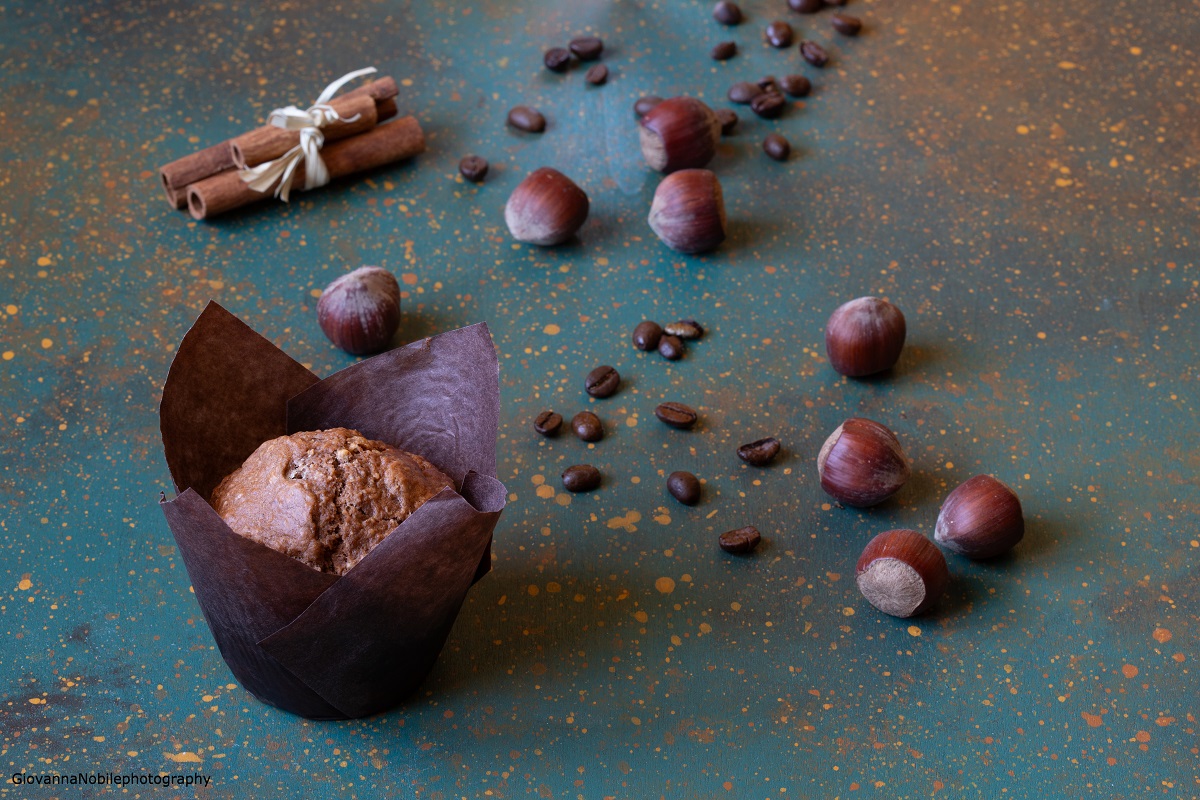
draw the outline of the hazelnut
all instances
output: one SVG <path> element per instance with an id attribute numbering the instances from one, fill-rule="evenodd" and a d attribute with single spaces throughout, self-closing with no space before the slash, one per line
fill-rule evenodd
<path id="1" fill-rule="evenodd" d="M 641 117 L 645 116 L 652 108 L 663 102 L 663 98 L 653 95 L 648 95 L 639 98 L 634 105 L 634 111 L 636 116 Z"/>
<path id="2" fill-rule="evenodd" d="M 713 172 L 700 169 L 687 169 L 668 175 L 657 187 L 648 220 L 651 227 L 659 238 L 672 249 L 688 254 L 702 253 L 714 249 L 724 241 L 726 233 L 726 219 L 721 185 Z"/>
<path id="3" fill-rule="evenodd" d="M 717 115 L 706 104 L 694 98 L 681 96 L 665 100 L 653 107 L 642 118 L 639 126 L 642 152 L 648 165 L 661 172 L 670 173 L 683 169 L 705 167 L 715 154 L 721 128 Z"/>
<path id="4" fill-rule="evenodd" d="M 1024 536 L 1024 520 L 1020 501 L 1014 492 L 1002 482 L 988 475 L 976 475 L 954 489 L 944 502 L 936 524 L 934 537 L 938 544 L 958 554 L 974 559 L 992 558 L 1011 550 Z"/>
<path id="5" fill-rule="evenodd" d="M 849 301 L 835 310 L 828 320 L 825 331 L 826 352 L 832 367 L 841 374 L 852 377 L 861 377 L 879 373 L 892 367 L 897 361 L 902 351 L 906 335 L 906 324 L 904 315 L 896 306 L 886 300 L 868 296 Z"/>
<path id="6" fill-rule="evenodd" d="M 895 434 L 882 424 L 863 418 L 851 418 L 842 423 L 825 441 L 818 456 L 818 469 L 822 489 L 837 500 L 854 507 L 867 507 L 879 504 L 897 492 L 909 478 L 910 470 Z"/>
<path id="7" fill-rule="evenodd" d="M 386 270 L 373 266 L 365 266 L 338 278 L 326 287 L 317 304 L 318 323 L 331 342 L 348 353 L 357 355 L 375 353 L 385 349 L 398 327 L 400 318 L 400 288 L 394 276 Z"/>
<path id="8" fill-rule="evenodd" d="M 519 184 L 510 196 L 505 209 L 506 222 L 514 238 L 520 241 L 543 246 L 557 245 L 569 240 L 586 221 L 589 210 L 589 197 L 568 177 L 551 168 L 543 167 L 534 171 Z"/>
<path id="9" fill-rule="evenodd" d="M 949 572 L 945 558 L 939 549 L 923 535 L 914 530 L 898 529 L 881 533 L 869 542 L 856 563 L 856 581 L 859 590 L 872 605 L 886 614 L 903 618 L 923 613 L 933 606 L 944 592 L 949 580 Z"/>

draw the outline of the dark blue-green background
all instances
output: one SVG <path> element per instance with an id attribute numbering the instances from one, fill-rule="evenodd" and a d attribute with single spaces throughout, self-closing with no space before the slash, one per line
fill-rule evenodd
<path id="1" fill-rule="evenodd" d="M 782 0 L 745 2 L 746 25 L 721 29 L 704 1 L 346 3 L 18 2 L 0 6 L 0 683 L 0 770 L 11 772 L 139 771 L 210 775 L 198 797 L 1093 797 L 1200 795 L 1197 725 L 1200 280 L 1200 3 L 854 0 L 868 30 L 855 41 L 832 35 L 827 17 L 791 14 Z M 212 297 L 322 376 L 351 363 L 317 329 L 314 294 L 340 273 L 365 263 L 392 269 L 407 292 L 400 341 L 483 320 L 490 324 L 501 358 L 502 414 L 498 469 L 513 498 L 496 531 L 494 571 L 472 591 L 434 674 L 404 707 L 365 721 L 313 724 L 263 706 L 236 685 L 213 644 L 156 501 L 169 487 L 155 409 L 175 344 Z M 310 103 L 329 80 L 368 64 L 401 81 L 400 109 L 421 119 L 430 149 L 413 163 L 206 225 L 166 207 L 157 184 L 158 165 L 257 125 L 273 106 Z M 665 249 L 644 223 L 657 178 L 640 164 L 632 103 L 642 93 L 693 93 L 720 107 L 730 82 L 800 71 L 818 88 L 775 123 L 748 115 L 712 164 L 724 185 L 732 235 L 714 255 L 687 259 Z M 943 495 L 975 472 L 995 473 L 1022 496 L 1029 532 L 1013 557 L 982 566 L 951 557 L 954 583 L 939 611 L 912 622 L 883 617 L 854 590 L 854 560 L 872 534 L 905 525 L 930 533 Z M 827 432 L 853 414 L 892 426 L 914 464 L 913 480 L 893 501 L 868 512 L 830 507 L 816 480 L 814 457 Z M 891 377 L 845 382 L 824 361 L 823 321 L 840 302 L 870 292 L 892 298 L 909 318 L 909 345 Z M 525 173 L 544 164 L 565 170 L 591 195 L 592 213 L 576 244 L 553 251 L 514 245 L 503 224 L 503 201 Z M 586 31 L 603 36 L 612 79 L 601 89 L 542 69 L 541 51 Z M 710 332 L 677 364 L 631 349 L 627 334 L 640 319 L 698 318 Z M 590 405 L 610 427 L 601 444 L 539 439 L 529 426 L 542 407 L 569 415 Z M 834 54 L 823 72 L 760 43 L 764 25 L 783 17 Z M 705 502 L 689 510 L 664 494 L 664 474 L 690 468 L 707 481 Z M 717 533 L 755 523 L 766 539 L 755 557 L 734 560 L 715 548 Z M 765 471 L 742 466 L 735 446 L 766 435 L 782 438 L 787 455 Z M 557 474 L 580 460 L 600 466 L 606 482 L 594 495 L 564 496 Z M 664 428 L 651 412 L 665 398 L 697 406 L 704 422 L 691 434 Z M 598 363 L 617 365 L 626 384 L 611 400 L 588 400 L 581 378 Z M 542 137 L 508 131 L 503 117 L 518 102 L 540 106 L 550 123 Z M 456 161 L 471 151 L 492 161 L 493 174 L 478 188 L 456 178 Z M 797 151 L 786 165 L 766 160 L 758 144 L 768 131 L 785 132 Z M 78 797 L 97 792 L 0 784 L 0 797 Z M 742 53 L 721 65 L 706 54 L 721 39 L 736 39 Z M 192 796 L 193 792 L 140 787 L 125 797 Z"/>

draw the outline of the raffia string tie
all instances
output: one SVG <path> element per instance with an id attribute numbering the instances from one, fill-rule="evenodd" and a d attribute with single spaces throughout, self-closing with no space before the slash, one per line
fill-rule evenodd
<path id="1" fill-rule="evenodd" d="M 275 186 L 274 195 L 287 203 L 297 167 L 303 163 L 305 167 L 304 191 L 326 185 L 330 179 L 328 170 L 320 155 L 320 150 L 324 143 L 323 127 L 334 121 L 354 122 L 359 116 L 344 119 L 329 105 L 329 101 L 347 82 L 378 71 L 373 66 L 348 73 L 327 86 L 312 106 L 305 110 L 292 106 L 272 110 L 267 123 L 286 130 L 299 131 L 300 143 L 278 158 L 250 169 L 240 170 L 239 175 L 254 191 L 265 192 Z"/>

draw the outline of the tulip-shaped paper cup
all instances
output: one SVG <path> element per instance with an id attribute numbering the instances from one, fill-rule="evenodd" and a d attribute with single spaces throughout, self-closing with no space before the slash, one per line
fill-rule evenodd
<path id="1" fill-rule="evenodd" d="M 505 504 L 506 489 L 496 478 L 495 448 L 499 413 L 498 361 L 485 323 L 438 335 L 366 360 L 321 380 L 220 306 L 210 302 L 181 342 L 164 387 L 159 415 L 165 455 L 178 496 L 161 503 L 207 623 L 227 664 L 244 687 L 264 702 L 311 719 L 341 719 L 367 716 L 394 706 L 415 690 L 432 668 L 471 585 L 489 571 L 491 535 Z M 263 442 L 285 434 L 338 427 L 353 428 L 365 436 L 423 456 L 452 479 L 459 490 L 444 489 L 417 509 L 343 576 L 328 574 L 233 532 L 208 503 L 214 488 Z"/>

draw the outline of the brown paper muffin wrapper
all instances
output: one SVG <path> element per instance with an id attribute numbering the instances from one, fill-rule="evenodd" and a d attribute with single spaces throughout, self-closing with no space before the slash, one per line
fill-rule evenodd
<path id="1" fill-rule="evenodd" d="M 209 303 L 181 343 L 164 387 L 159 417 L 166 458 L 178 496 L 161 503 L 201 608 L 225 661 L 241 684 L 262 701 L 311 719 L 343 719 L 370 715 L 394 706 L 412 692 L 430 672 L 471 585 L 489 571 L 491 535 L 506 501 L 506 489 L 496 478 L 495 446 L 499 415 L 498 361 L 485 323 L 441 334 L 366 360 L 321 380 L 216 303 Z M 213 489 L 264 441 L 290 433 L 343 426 L 426 458 L 454 480 L 460 491 L 445 489 L 425 503 L 343 576 L 330 575 L 233 532 L 208 504 Z"/>

